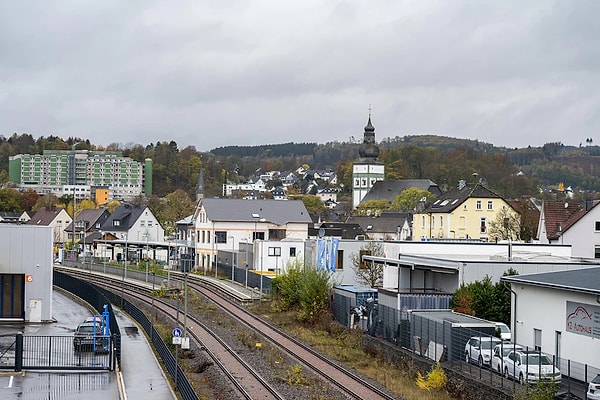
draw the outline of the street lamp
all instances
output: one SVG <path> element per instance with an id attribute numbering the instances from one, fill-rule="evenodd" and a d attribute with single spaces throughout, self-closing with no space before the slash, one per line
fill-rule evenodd
<path id="1" fill-rule="evenodd" d="M 235 241 L 233 236 L 229 236 L 228 238 L 231 238 L 232 242 L 231 265 L 232 263 L 232 282 L 235 282 Z"/>
<path id="2" fill-rule="evenodd" d="M 245 286 L 247 289 L 248 285 L 248 245 L 249 247 L 248 239 L 246 238 L 241 239 L 241 240 L 246 242 L 245 247 L 245 256 L 244 260 L 245 274 Z"/>
<path id="3" fill-rule="evenodd" d="M 144 234 L 144 235 L 146 239 L 146 266 L 145 279 L 146 283 L 148 281 L 149 267 L 149 254 L 148 256 L 149 251 L 148 242 L 149 237 L 149 233 L 146 229 L 146 231 Z"/>

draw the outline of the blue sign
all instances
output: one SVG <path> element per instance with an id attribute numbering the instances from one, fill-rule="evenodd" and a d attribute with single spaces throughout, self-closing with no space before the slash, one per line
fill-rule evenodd
<path id="1" fill-rule="evenodd" d="M 172 335 L 175 337 L 181 337 L 182 333 L 182 330 L 179 328 L 174 328 L 172 332 Z"/>

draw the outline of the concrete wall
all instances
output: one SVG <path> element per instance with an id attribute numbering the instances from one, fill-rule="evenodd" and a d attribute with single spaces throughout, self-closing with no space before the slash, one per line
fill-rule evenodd
<path id="1" fill-rule="evenodd" d="M 2 224 L 0 228 L 0 270 L 1 274 L 22 274 L 30 277 L 31 281 L 26 281 L 24 286 L 25 294 L 24 298 L 25 320 L 31 322 L 50 321 L 52 317 L 52 289 L 53 255 L 52 251 L 53 227 Z"/>

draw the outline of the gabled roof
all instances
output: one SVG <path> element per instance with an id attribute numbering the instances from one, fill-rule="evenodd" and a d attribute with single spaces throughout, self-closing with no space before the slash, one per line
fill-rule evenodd
<path id="1" fill-rule="evenodd" d="M 30 225 L 50 226 L 50 225 L 64 209 L 60 208 L 56 208 L 50 209 L 42 208 L 32 217 L 33 218 L 26 223 Z"/>
<path id="2" fill-rule="evenodd" d="M 105 220 L 100 229 L 103 231 L 128 231 L 136 222 L 147 207 L 139 205 L 124 204 L 116 208 L 114 212 Z M 119 221 L 118 225 L 115 226 L 114 221 Z"/>
<path id="3" fill-rule="evenodd" d="M 577 220 L 581 218 L 585 213 L 578 202 L 572 201 L 567 202 L 563 201 L 544 201 L 542 208 L 546 233 L 546 237 L 550 240 L 557 240 L 559 237 L 559 232 L 564 231 L 567 223 L 573 217 L 574 219 L 568 224 L 569 228 Z M 579 213 L 581 215 L 574 216 Z"/>
<path id="4" fill-rule="evenodd" d="M 441 195 L 441 191 L 436 183 L 428 179 L 415 179 L 411 180 L 388 180 L 376 181 L 361 202 L 372 200 L 381 200 L 386 199 L 390 204 L 398 194 L 399 195 L 403 191 L 410 188 L 415 188 L 429 191 L 430 192 L 437 197 Z"/>
<path id="5" fill-rule="evenodd" d="M 75 228 L 78 232 L 84 230 L 82 227 L 78 226 L 78 222 L 83 221 L 85 225 L 85 230 L 94 229 L 97 222 L 104 222 L 108 217 L 108 210 L 101 208 L 99 209 L 83 209 L 79 211 L 76 216 L 74 221 L 65 228 L 65 231 L 69 232 L 73 232 L 73 223 L 75 224 Z"/>
<path id="6" fill-rule="evenodd" d="M 347 223 L 358 223 L 364 231 L 369 235 L 369 232 L 378 233 L 385 233 L 396 234 L 398 231 L 398 227 L 402 227 L 407 220 L 410 222 L 409 215 L 408 213 L 382 213 L 380 217 L 358 216 L 352 216 L 348 218 Z"/>
<path id="7" fill-rule="evenodd" d="M 476 184 L 466 184 L 460 188 L 455 188 L 441 195 L 431 203 L 426 206 L 424 213 L 447 213 L 451 212 L 457 208 L 468 199 L 473 198 L 491 199 L 496 198 L 501 199 L 501 197 L 495 193 L 478 183 Z"/>
<path id="8" fill-rule="evenodd" d="M 204 198 L 201 203 L 206 213 L 208 219 L 214 222 L 256 222 L 264 218 L 268 222 L 279 225 L 283 225 L 287 223 L 312 223 L 310 216 L 302 201 L 297 200 L 285 201 L 280 201 L 268 199 L 260 200 L 226 199 L 222 198 Z"/>
<path id="9" fill-rule="evenodd" d="M 504 276 L 500 280 L 512 283 L 517 283 L 554 288 L 572 291 L 596 294 L 600 294 L 600 266 L 588 268 L 550 272 L 535 274 Z"/>
<path id="10" fill-rule="evenodd" d="M 359 224 L 353 223 L 344 223 L 328 222 L 324 222 L 314 227 L 309 227 L 308 234 L 311 237 L 318 237 L 322 227 L 325 238 L 326 237 L 339 237 L 343 239 L 354 239 L 360 235 L 364 235 L 365 233 Z"/>

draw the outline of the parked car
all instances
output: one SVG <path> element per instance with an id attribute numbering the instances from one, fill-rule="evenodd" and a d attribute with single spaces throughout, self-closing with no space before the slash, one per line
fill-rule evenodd
<path id="1" fill-rule="evenodd" d="M 479 366 L 491 366 L 491 357 L 494 346 L 502 342 L 500 338 L 489 336 L 476 337 L 471 337 L 465 346 L 465 361 L 468 363 L 473 362 L 477 362 Z"/>
<path id="2" fill-rule="evenodd" d="M 109 337 L 104 335 L 103 334 L 101 325 L 93 321 L 91 322 L 84 322 L 78 325 L 75 331 L 73 341 L 73 347 L 76 352 L 87 351 L 85 350 L 99 352 L 108 349 Z"/>
<path id="3" fill-rule="evenodd" d="M 600 374 L 598 374 L 589 384 L 588 386 L 587 397 L 588 400 L 600 400 Z"/>
<path id="4" fill-rule="evenodd" d="M 512 340 L 512 336 L 510 328 L 504 323 L 500 322 L 495 322 L 496 328 L 496 329 L 500 334 L 500 338 L 504 341 L 509 342 Z"/>
<path id="5" fill-rule="evenodd" d="M 510 351 L 508 355 L 504 358 L 504 376 L 508 378 L 518 379 L 521 384 L 542 381 L 553 381 L 560 384 L 561 378 L 561 371 L 554 365 L 550 356 L 539 351 L 525 350 L 517 350 L 515 351 Z"/>
<path id="6" fill-rule="evenodd" d="M 502 374 L 504 370 L 504 358 L 508 355 L 510 351 L 523 350 L 522 346 L 515 343 L 503 342 L 495 346 L 492 352 L 492 356 L 491 365 L 492 369 L 500 374 Z"/>

